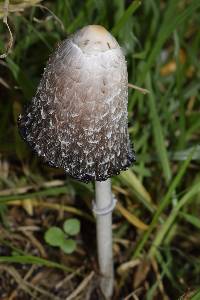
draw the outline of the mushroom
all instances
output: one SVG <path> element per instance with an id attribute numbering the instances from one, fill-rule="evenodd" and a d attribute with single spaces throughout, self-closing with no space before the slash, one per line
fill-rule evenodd
<path id="1" fill-rule="evenodd" d="M 19 128 L 21 135 L 42 160 L 52 166 L 63 168 L 67 175 L 84 182 L 95 181 L 96 185 L 96 204 L 95 211 L 97 215 L 97 236 L 102 235 L 98 244 L 103 242 L 105 245 L 98 246 L 100 270 L 104 278 L 111 276 L 110 282 L 113 281 L 112 268 L 112 244 L 104 239 L 112 239 L 111 220 L 113 201 L 111 191 L 110 177 L 128 168 L 135 158 L 129 139 L 127 121 L 128 79 L 126 62 L 122 51 L 116 40 L 104 27 L 97 25 L 90 25 L 82 28 L 59 44 L 56 50 L 50 57 L 39 85 L 35 96 L 23 114 L 19 116 Z M 103 291 L 108 299 L 112 293 L 112 287 L 101 287 L 109 292 Z M 109 286 L 107 278 L 102 285 Z M 108 260 L 104 259 L 107 254 Z M 110 266 L 105 267 L 105 263 Z"/>

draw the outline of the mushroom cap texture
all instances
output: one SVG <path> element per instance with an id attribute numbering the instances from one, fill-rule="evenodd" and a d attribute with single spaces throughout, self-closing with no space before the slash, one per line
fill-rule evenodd
<path id="1" fill-rule="evenodd" d="M 63 168 L 67 175 L 79 180 L 87 182 L 92 180 L 103 181 L 125 169 L 135 160 L 134 152 L 130 144 L 128 132 L 127 107 L 128 95 L 128 79 L 126 62 L 122 51 L 116 40 L 104 27 L 97 25 L 89 25 L 81 29 L 59 44 L 55 51 L 50 57 L 39 85 L 35 96 L 18 120 L 19 128 L 22 137 L 41 158 L 51 166 Z"/>

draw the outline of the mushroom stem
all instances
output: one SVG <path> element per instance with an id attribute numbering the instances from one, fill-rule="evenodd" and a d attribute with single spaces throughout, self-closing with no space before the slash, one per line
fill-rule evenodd
<path id="1" fill-rule="evenodd" d="M 112 208 L 110 212 L 104 214 L 103 211 L 107 208 L 111 206 L 113 201 L 112 197 L 111 184 L 111 180 L 107 179 L 106 181 L 101 182 L 95 181 L 95 198 L 96 210 L 103 213 L 96 214 L 97 238 L 97 243 L 98 259 L 101 276 L 100 281 L 100 288 L 106 299 L 110 299 L 112 295 L 113 291 L 114 277 L 113 263 L 112 242 Z"/>

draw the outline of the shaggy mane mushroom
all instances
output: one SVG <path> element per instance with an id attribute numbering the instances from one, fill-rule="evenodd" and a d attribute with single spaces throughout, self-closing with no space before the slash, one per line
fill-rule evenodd
<path id="1" fill-rule="evenodd" d="M 90 25 L 81 29 L 59 44 L 57 48 L 49 59 L 35 96 L 24 112 L 19 118 L 19 129 L 22 136 L 40 158 L 52 166 L 63 168 L 67 175 L 82 181 L 95 181 L 95 204 L 93 210 L 96 215 L 97 227 L 97 236 L 98 258 L 101 276 L 100 287 L 106 299 L 110 299 L 113 292 L 113 286 L 114 278 L 113 274 L 112 233 L 112 211 L 115 205 L 111 190 L 111 176 L 119 174 L 121 170 L 126 170 L 135 159 L 129 140 L 127 120 L 128 82 L 127 68 L 125 58 L 121 49 L 114 37 L 104 28 L 98 25 Z"/>
<path id="2" fill-rule="evenodd" d="M 22 136 L 35 152 L 46 162 L 52 166 L 64 169 L 67 175 L 82 181 L 103 181 L 125 169 L 134 161 L 134 154 L 131 148 L 128 134 L 127 121 L 127 109 L 128 87 L 126 62 L 122 51 L 117 42 L 111 34 L 100 25 L 91 25 L 85 27 L 61 42 L 49 59 L 35 96 L 26 110 L 19 118 L 19 128 Z"/>

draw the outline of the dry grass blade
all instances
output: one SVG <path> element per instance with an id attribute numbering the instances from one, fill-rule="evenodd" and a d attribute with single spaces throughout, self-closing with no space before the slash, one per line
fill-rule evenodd
<path id="1" fill-rule="evenodd" d="M 7 273 L 9 273 L 10 276 L 15 280 L 18 285 L 18 288 L 23 290 L 31 296 L 32 296 L 32 292 L 31 291 L 27 286 L 26 282 L 24 280 L 20 275 L 18 271 L 13 267 L 9 266 L 6 266 L 0 265 L 0 272 L 3 271 Z"/>
<path id="2" fill-rule="evenodd" d="M 35 266 L 34 265 L 32 266 L 31 267 L 23 278 L 26 282 L 30 276 L 31 276 L 35 269 Z M 9 300 L 10 300 L 14 299 L 13 300 L 17 298 L 17 294 L 19 290 L 19 285 L 17 288 L 13 290 L 13 291 L 9 297 Z"/>
<path id="3" fill-rule="evenodd" d="M 35 189 L 35 186 L 33 185 L 26 185 L 28 186 L 20 187 L 16 187 L 8 189 L 3 189 L 5 190 L 0 191 L 0 196 L 7 196 L 15 194 L 24 194 L 31 190 Z M 62 180 L 53 180 L 51 181 L 47 181 L 43 183 L 36 187 L 39 188 L 43 188 L 58 187 L 66 185 L 64 184 L 66 183 Z M 0 162 L 0 168 L 2 164 L 2 169 L 3 167 L 3 162 Z M 0 169 L 1 171 L 1 167 Z M 5 166 L 5 163 L 4 164 Z"/>
<path id="4" fill-rule="evenodd" d="M 126 209 L 118 202 L 116 205 L 117 210 L 127 219 L 129 223 L 142 230 L 147 230 L 148 226 L 135 216 Z"/>
<path id="5" fill-rule="evenodd" d="M 131 187 L 146 201 L 150 203 L 152 203 L 152 200 L 150 195 L 142 184 L 134 173 L 130 169 L 126 171 L 120 174 L 120 175 L 130 186 Z"/>
<path id="6" fill-rule="evenodd" d="M 132 292 L 127 296 L 123 299 L 126 300 L 131 300 L 129 299 L 139 300 L 139 299 L 135 293 L 135 291 Z"/>
<path id="7" fill-rule="evenodd" d="M 82 216 L 83 217 L 93 222 L 94 222 L 94 218 L 89 215 L 90 214 L 85 213 L 78 209 L 71 206 L 62 205 L 55 203 L 48 203 L 40 201 L 33 199 L 32 202 L 32 204 L 34 207 L 39 206 L 48 208 L 56 210 L 61 210 L 72 213 L 76 215 Z M 19 200 L 14 200 L 16 201 L 9 202 L 8 205 L 14 205 L 21 206 L 22 204 L 23 203 Z M 27 200 L 22 200 L 25 201 Z"/>
<path id="8" fill-rule="evenodd" d="M 4 9 L 5 2 L 7 2 L 9 3 L 8 8 L 8 13 L 24 12 L 23 11 L 23 10 L 29 7 L 34 6 L 40 2 L 44 0 L 24 0 L 19 3 L 15 4 L 10 4 L 9 1 L 6 0 L 4 3 L 0 3 L 0 18 L 3 18 L 4 16 Z"/>
<path id="9" fill-rule="evenodd" d="M 27 201 L 21 201 L 22 203 L 22 205 L 25 210 L 29 216 L 33 216 L 33 209 L 32 200 L 30 199 L 25 200 Z"/>
<path id="10" fill-rule="evenodd" d="M 49 297 L 45 299 L 59 300 L 63 300 L 61 298 L 56 296 L 49 292 L 48 292 L 43 288 L 39 287 L 27 282 L 27 285 L 32 288 L 32 289 L 36 291 L 42 295 L 47 296 L 45 297 Z M 37 300 L 37 297 L 36 298 Z"/>
<path id="11" fill-rule="evenodd" d="M 140 264 L 139 264 L 134 276 L 133 284 L 134 288 L 138 288 L 142 283 L 143 282 L 144 282 L 147 277 L 148 274 L 150 270 L 150 263 L 149 261 L 144 259 Z"/>
<path id="12" fill-rule="evenodd" d="M 11 50 L 13 45 L 13 36 L 11 30 L 7 21 L 9 9 L 9 0 L 5 0 L 3 6 L 2 10 L 3 12 L 3 22 L 6 26 L 8 30 L 9 34 L 9 39 L 6 49 L 5 54 L 4 52 L 1 56 L 0 54 L 0 58 L 5 58 Z M 0 15 L 1 13 L 1 7 L 0 9 Z"/>
<path id="13" fill-rule="evenodd" d="M 139 265 L 142 262 L 138 259 L 134 259 L 136 260 L 132 260 L 124 263 L 120 265 L 117 269 L 117 273 L 120 275 L 121 275 L 126 272 L 129 272 L 129 270 Z"/>
<path id="14" fill-rule="evenodd" d="M 62 23 L 61 19 L 58 18 L 48 7 L 38 4 L 37 3 L 36 7 L 40 7 L 39 8 L 47 10 L 58 23 L 59 24 L 60 24 L 62 30 L 64 31 L 65 29 L 63 22 Z"/>
<path id="15" fill-rule="evenodd" d="M 71 295 L 66 298 L 66 300 L 78 299 L 76 297 L 87 287 L 89 283 L 92 279 L 93 278 L 95 273 L 94 272 L 93 270 L 80 284 L 72 293 Z"/>
<path id="16" fill-rule="evenodd" d="M 10 85 L 1 77 L 0 78 L 0 85 L 1 85 L 7 89 L 10 89 Z M 1 59 L 1 55 L 0 57 Z"/>
<path id="17" fill-rule="evenodd" d="M 166 295 L 164 287 L 162 280 L 162 277 L 159 271 L 159 268 L 157 263 L 155 259 L 153 257 L 151 261 L 151 262 L 153 270 L 154 270 L 157 280 L 158 284 L 158 289 L 159 287 L 160 292 L 162 295 L 162 299 L 165 300 L 169 300 L 169 297 Z"/>
<path id="18" fill-rule="evenodd" d="M 58 290 L 69 281 L 71 280 L 78 275 L 80 275 L 81 271 L 85 270 L 84 269 L 84 266 L 81 266 L 81 267 L 76 270 L 76 271 L 71 274 L 66 276 L 65 278 L 60 281 L 55 285 L 55 289 Z"/>
<path id="19" fill-rule="evenodd" d="M 130 83 L 128 83 L 128 87 L 129 87 L 138 91 L 145 95 L 146 94 L 150 93 L 149 92 L 149 90 L 139 87 Z"/>
<path id="20" fill-rule="evenodd" d="M 47 254 L 43 246 L 35 236 L 29 231 L 28 232 L 24 230 L 22 230 L 23 234 L 28 238 L 36 249 L 38 249 L 40 253 L 43 258 L 47 258 Z"/>

